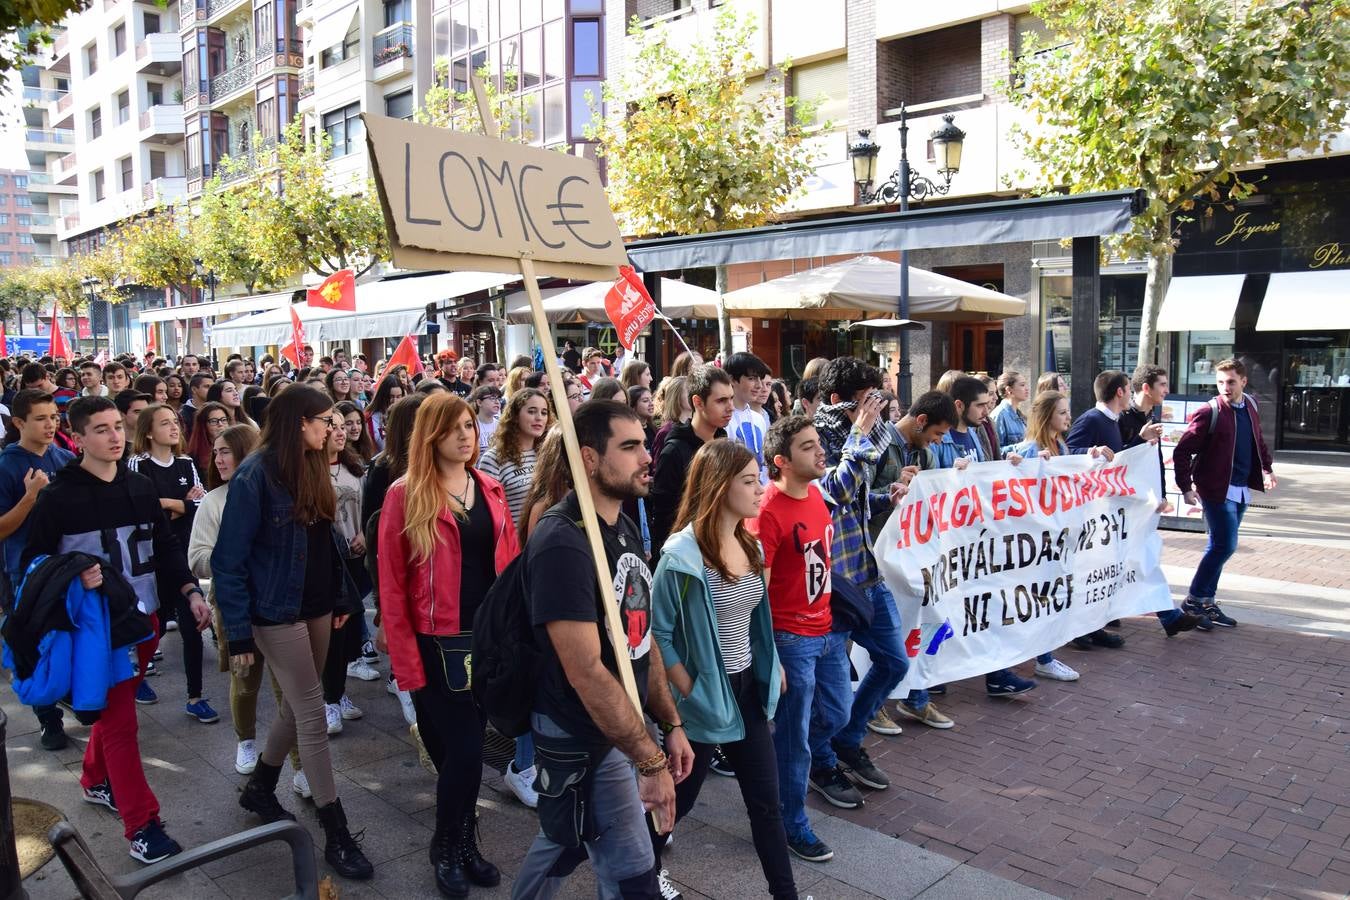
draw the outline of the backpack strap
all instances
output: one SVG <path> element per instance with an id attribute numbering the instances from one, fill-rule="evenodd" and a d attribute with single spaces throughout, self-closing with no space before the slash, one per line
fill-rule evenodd
<path id="1" fill-rule="evenodd" d="M 1210 411 L 1209 433 L 1213 432 L 1217 424 L 1220 406 L 1218 398 L 1214 397 L 1209 399 L 1208 404 Z"/>

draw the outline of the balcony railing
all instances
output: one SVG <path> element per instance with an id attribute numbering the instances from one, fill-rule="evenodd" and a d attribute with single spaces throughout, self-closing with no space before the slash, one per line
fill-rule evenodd
<path id="1" fill-rule="evenodd" d="M 210 79 L 209 90 L 209 97 L 212 102 L 231 94 L 250 84 L 254 76 L 253 60 L 252 56 L 237 57 L 232 67 Z"/>
<path id="2" fill-rule="evenodd" d="M 67 129 L 55 129 L 51 130 L 33 129 L 25 129 L 25 139 L 30 142 L 37 143 L 75 144 L 74 131 Z"/>
<path id="3" fill-rule="evenodd" d="M 62 114 L 71 108 L 73 102 L 73 98 L 68 92 L 65 95 L 57 99 L 56 107 L 56 111 L 58 115 Z"/>
<path id="4" fill-rule="evenodd" d="M 67 54 L 69 47 L 69 37 L 68 32 L 63 31 L 56 36 L 53 42 L 53 52 L 54 58 L 58 59 Z"/>
<path id="5" fill-rule="evenodd" d="M 79 215 L 76 213 L 64 217 L 63 222 L 64 229 L 68 231 L 73 230 L 79 227 Z"/>
<path id="6" fill-rule="evenodd" d="M 73 152 L 60 157 L 57 162 L 58 171 L 63 174 L 75 168 L 77 163 L 76 154 Z"/>
<path id="7" fill-rule="evenodd" d="M 186 180 L 190 182 L 195 181 L 199 181 L 202 179 L 203 171 L 203 167 L 199 165 L 190 167 L 186 171 Z"/>
<path id="8" fill-rule="evenodd" d="M 33 86 L 26 86 L 22 89 L 25 102 L 32 104 L 45 104 L 60 100 L 68 96 L 68 92 L 55 89 L 50 89 Z"/>
<path id="9" fill-rule="evenodd" d="M 55 219 L 52 215 L 47 214 L 32 214 L 31 219 L 31 224 L 36 227 L 53 226 Z"/>
<path id="10" fill-rule="evenodd" d="M 372 40 L 373 65 L 377 67 L 404 58 L 411 58 L 413 54 L 414 33 L 413 26 L 408 23 L 398 23 L 387 28 L 376 34 Z"/>
<path id="11" fill-rule="evenodd" d="M 185 178 L 181 176 L 161 176 L 145 183 L 142 188 L 142 200 L 148 203 L 179 198 L 185 188 Z"/>
<path id="12" fill-rule="evenodd" d="M 313 94 L 315 90 L 315 77 L 313 69 L 306 69 L 302 75 L 298 90 L 298 98 L 303 99 Z"/>
<path id="13" fill-rule="evenodd" d="M 243 0 L 207 0 L 206 5 L 207 18 L 212 18 L 233 8 L 241 4 Z"/>
<path id="14" fill-rule="evenodd" d="M 46 172 L 35 170 L 29 172 L 29 182 L 30 186 L 36 184 L 51 184 L 52 180 L 51 175 Z"/>

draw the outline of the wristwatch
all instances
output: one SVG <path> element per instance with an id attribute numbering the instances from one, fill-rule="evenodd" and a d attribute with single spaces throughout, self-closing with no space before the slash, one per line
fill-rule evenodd
<path id="1" fill-rule="evenodd" d="M 187 600 L 191 598 L 193 594 L 199 595 L 205 600 L 205 595 L 199 586 L 193 586 L 182 594 L 183 598 Z"/>

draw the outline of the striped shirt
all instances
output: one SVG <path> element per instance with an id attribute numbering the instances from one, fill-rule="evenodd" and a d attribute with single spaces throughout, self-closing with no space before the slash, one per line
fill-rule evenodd
<path id="1" fill-rule="evenodd" d="M 762 575 L 750 573 L 732 582 L 727 581 L 713 568 L 705 566 L 705 576 L 712 598 L 716 620 L 717 640 L 727 674 L 732 675 L 748 669 L 753 660 L 750 642 L 750 623 L 752 614 L 764 595 L 765 587 Z"/>
<path id="2" fill-rule="evenodd" d="M 513 523 L 519 523 L 524 512 L 524 503 L 531 486 L 536 457 L 536 450 L 522 451 L 520 464 L 513 464 L 499 458 L 495 448 L 490 448 L 482 454 L 477 465 L 480 471 L 496 480 L 503 486 Z"/>

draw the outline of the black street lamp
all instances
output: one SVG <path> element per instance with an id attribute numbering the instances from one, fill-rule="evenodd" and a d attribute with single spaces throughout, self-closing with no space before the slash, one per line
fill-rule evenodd
<path id="1" fill-rule="evenodd" d="M 98 353 L 98 317 L 96 313 L 96 304 L 100 301 L 95 288 L 100 280 L 90 276 L 82 279 L 81 283 L 85 290 L 89 306 L 89 317 L 90 327 L 93 343 L 93 352 L 96 357 Z"/>
<path id="2" fill-rule="evenodd" d="M 907 153 L 908 131 L 906 106 L 900 106 L 900 158 L 898 168 L 873 191 L 870 186 L 875 182 L 880 146 L 870 138 L 870 130 L 859 130 L 860 139 L 848 148 L 858 192 L 858 202 L 864 204 L 898 202 L 902 212 L 908 211 L 910 198 L 920 202 L 931 196 L 948 194 L 953 176 L 959 172 L 965 133 L 953 123 L 954 115 L 943 115 L 944 125 L 929 135 L 942 183 L 938 183 L 913 171 L 910 166 Z M 912 401 L 912 377 L 909 354 L 909 330 L 901 330 L 899 342 L 899 371 L 897 387 L 901 403 L 906 409 Z M 898 317 L 902 320 L 909 320 L 909 277 L 908 250 L 901 249 L 901 277 Z"/>

